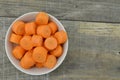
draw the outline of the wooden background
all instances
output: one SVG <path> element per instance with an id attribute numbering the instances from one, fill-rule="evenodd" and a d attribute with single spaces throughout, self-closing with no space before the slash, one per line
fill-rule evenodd
<path id="1" fill-rule="evenodd" d="M 120 80 L 120 27 L 120 0 L 0 0 L 0 80 Z M 23 73 L 19 71 L 11 64 L 6 55 L 5 49 L 4 47 L 5 35 L 7 30 L 10 25 L 16 18 L 25 13 L 29 12 L 33 12 L 36 11 L 44 11 L 49 13 L 53 15 L 59 19 L 65 27 L 66 31 L 68 32 L 69 40 L 69 48 L 67 56 L 61 66 L 54 71 L 48 74 L 40 76 L 31 76 Z"/>

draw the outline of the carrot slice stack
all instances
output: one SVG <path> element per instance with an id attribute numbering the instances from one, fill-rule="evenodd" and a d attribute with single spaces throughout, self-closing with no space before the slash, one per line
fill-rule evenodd
<path id="1" fill-rule="evenodd" d="M 47 25 L 42 25 L 38 27 L 37 30 L 37 34 L 43 36 L 41 37 L 46 38 L 50 36 L 51 34 L 51 30 L 49 26 Z"/>
<path id="2" fill-rule="evenodd" d="M 24 67 L 22 68 L 28 69 L 35 65 L 35 62 L 32 57 L 32 53 L 29 51 L 27 52 L 26 52 L 24 56 L 21 60 L 20 63 L 21 67 Z"/>
<path id="3" fill-rule="evenodd" d="M 32 56 L 35 61 L 39 63 L 41 63 L 45 62 L 47 56 L 47 52 L 49 52 L 43 47 L 36 47 L 33 51 L 33 55 Z"/>
<path id="4" fill-rule="evenodd" d="M 17 21 L 13 24 L 12 29 L 12 31 L 17 34 L 20 35 L 24 35 L 25 31 L 25 23 L 22 21 Z"/>
<path id="5" fill-rule="evenodd" d="M 44 64 L 45 67 L 50 68 L 50 69 L 54 67 L 57 61 L 55 56 L 51 55 L 48 55 L 46 62 Z"/>
<path id="6" fill-rule="evenodd" d="M 54 37 L 56 38 L 59 44 L 62 44 L 66 42 L 67 38 L 67 33 L 65 31 L 61 30 L 61 31 L 55 33 Z"/>
<path id="7" fill-rule="evenodd" d="M 57 41 L 54 37 L 50 37 L 46 39 L 44 43 L 44 45 L 48 50 L 52 50 L 56 48 L 57 46 Z"/>
<path id="8" fill-rule="evenodd" d="M 35 20 L 38 25 L 48 24 L 49 18 L 48 14 L 44 12 L 41 12 L 37 14 L 36 19 L 37 20 Z"/>
<path id="9" fill-rule="evenodd" d="M 12 33 L 10 38 L 10 42 L 17 44 L 19 44 L 20 40 L 21 40 L 22 36 Z"/>
<path id="10" fill-rule="evenodd" d="M 33 48 L 33 44 L 31 40 L 31 36 L 25 36 L 20 40 L 20 44 L 21 46 L 22 47 L 26 50 L 31 50 Z"/>

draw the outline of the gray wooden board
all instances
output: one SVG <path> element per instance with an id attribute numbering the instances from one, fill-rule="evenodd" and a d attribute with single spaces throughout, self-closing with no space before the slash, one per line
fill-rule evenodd
<path id="1" fill-rule="evenodd" d="M 120 48 L 120 24 L 111 24 L 114 23 L 119 23 L 120 21 L 120 0 L 0 0 L 0 80 L 120 80 L 120 54 L 119 56 Z M 68 33 L 69 41 L 69 48 L 67 56 L 61 66 L 54 71 L 48 74 L 40 76 L 31 76 L 23 73 L 18 70 L 11 64 L 6 55 L 4 45 L 5 35 L 8 28 L 14 19 L 19 16 L 25 13 L 29 12 L 33 12 L 34 11 L 45 11 L 53 15 L 59 19 L 63 24 Z M 100 23 L 102 22 L 113 22 L 111 23 Z M 94 21 L 92 22 L 87 22 L 89 21 Z M 99 23 L 94 23 L 96 22 L 101 22 Z M 85 21 L 86 22 L 81 22 L 81 21 Z"/>
<path id="2" fill-rule="evenodd" d="M 52 14 L 58 18 L 64 20 L 74 20 L 89 21 L 93 21 L 110 22 L 120 22 L 120 0 L 0 0 L 0 16 L 5 17 L 16 17 L 28 12 L 39 11 L 45 11 L 51 14 Z"/>
<path id="3" fill-rule="evenodd" d="M 4 47 L 5 34 L 9 26 L 15 18 L 9 18 L 1 17 L 0 20 L 0 80 L 120 80 L 120 54 L 119 56 L 120 48 L 120 34 L 119 36 L 120 30 L 120 24 L 102 23 L 87 22 L 73 21 L 67 21 L 61 20 L 62 24 L 64 25 L 67 32 L 68 32 L 69 42 L 69 48 L 68 53 L 64 61 L 59 68 L 58 68 L 54 71 L 48 74 L 40 76 L 31 76 L 23 73 L 18 70 L 11 64 L 6 55 Z"/>

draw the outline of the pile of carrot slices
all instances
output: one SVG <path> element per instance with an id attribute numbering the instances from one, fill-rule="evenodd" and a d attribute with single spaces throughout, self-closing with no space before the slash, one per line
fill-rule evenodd
<path id="1" fill-rule="evenodd" d="M 50 21 L 48 14 L 44 12 L 39 12 L 36 16 L 35 20 L 30 22 L 18 21 L 15 22 L 12 27 L 12 32 L 10 38 L 10 42 L 17 45 L 13 48 L 12 53 L 12 55 L 18 60 L 20 61 L 20 65 L 22 68 L 29 69 L 34 67 L 41 68 L 45 67 L 50 69 L 54 67 L 56 65 L 57 61 L 57 59 L 61 56 L 63 52 L 63 48 L 62 45 L 66 42 L 67 38 L 67 33 L 63 30 L 58 31 L 58 27 L 56 23 L 52 21 Z"/>

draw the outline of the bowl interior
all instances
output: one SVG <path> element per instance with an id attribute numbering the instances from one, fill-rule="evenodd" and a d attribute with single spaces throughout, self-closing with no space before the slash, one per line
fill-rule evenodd
<path id="1" fill-rule="evenodd" d="M 63 53 L 61 57 L 60 56 L 58 60 L 57 63 L 53 69 L 43 68 L 38 69 L 40 68 L 23 69 L 19 64 L 19 61 L 13 57 L 12 52 L 13 47 L 14 45 L 10 42 L 9 41 L 10 35 L 12 31 L 11 28 L 14 22 L 18 20 L 21 20 L 27 22 L 35 20 L 36 14 L 39 12 L 29 12 L 31 13 L 27 13 L 21 16 L 14 21 L 10 26 L 7 32 L 5 40 L 5 47 L 7 55 L 12 64 L 18 69 L 23 72 L 31 75 L 40 75 L 48 73 L 52 71 L 58 67 L 63 61 L 67 53 L 68 47 L 68 39 L 65 44 L 64 42 L 63 49 Z M 64 30 L 65 32 L 65 30 L 63 26 L 56 18 L 49 14 L 48 14 L 50 18 L 50 20 L 55 22 L 58 26 L 59 29 L 57 30 Z"/>

